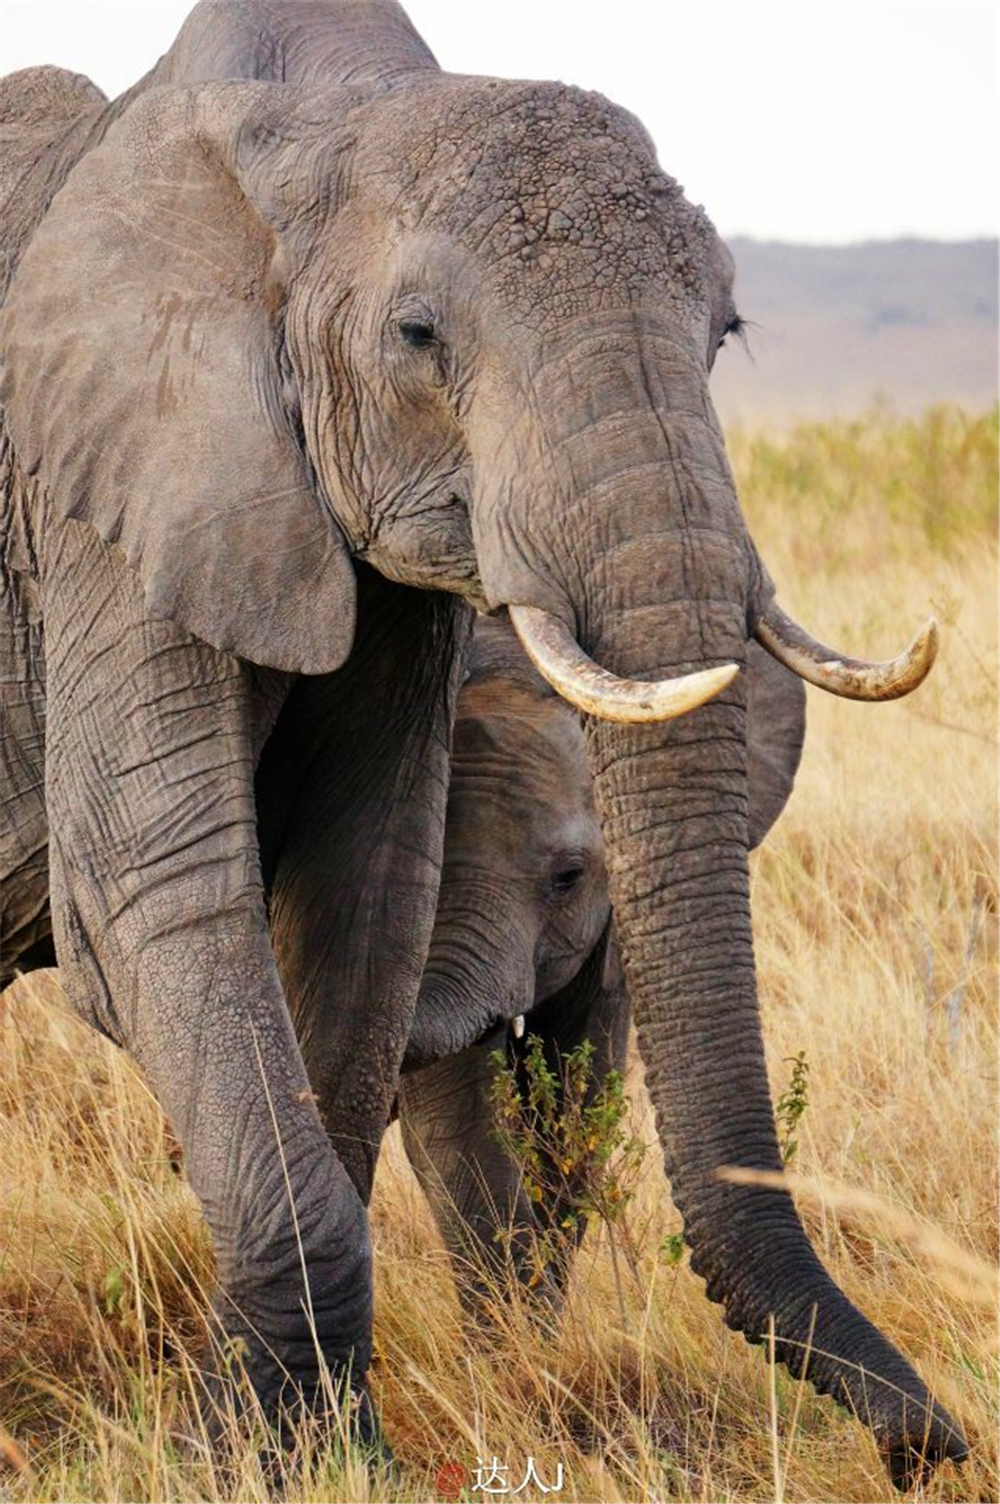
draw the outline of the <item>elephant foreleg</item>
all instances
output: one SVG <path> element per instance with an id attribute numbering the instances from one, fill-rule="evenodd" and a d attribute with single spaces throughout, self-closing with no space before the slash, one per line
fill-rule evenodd
<path id="1" fill-rule="evenodd" d="M 266 1407 L 322 1403 L 323 1368 L 360 1380 L 369 1364 L 371 1336 L 371 1256 L 365 1209 L 324 1131 L 311 1094 L 270 947 L 257 849 L 253 787 L 254 702 L 247 670 L 238 661 L 190 639 L 169 624 L 146 620 L 139 586 L 126 565 L 81 527 L 69 523 L 49 557 L 62 586 L 49 594 L 46 621 L 49 680 L 47 798 L 53 838 L 53 907 L 59 963 L 77 1006 L 134 1054 L 171 1120 L 215 1241 L 220 1281 L 218 1308 L 226 1333 L 245 1342 L 248 1371 Z"/>
<path id="2" fill-rule="evenodd" d="M 523 1187 L 520 1168 L 498 1143 L 493 1128 L 489 1093 L 496 1074 L 493 1051 L 506 1049 L 509 1028 L 502 1024 L 486 1039 L 460 1052 L 402 1076 L 399 1085 L 399 1116 L 404 1147 L 431 1208 L 450 1255 L 460 1300 L 468 1315 L 478 1318 L 486 1314 L 492 1299 L 501 1294 L 510 1275 L 527 1282 L 532 1277 L 531 1238 L 535 1220 Z"/>
<path id="3" fill-rule="evenodd" d="M 0 697 L 4 709 L 0 725 L 0 986 L 5 986 L 17 972 L 54 964 L 49 903 L 48 830 L 44 797 L 44 757 L 46 702 L 43 630 L 40 620 L 32 620 L 26 597 L 34 591 L 34 584 L 9 571 L 5 562 L 0 567 Z"/>

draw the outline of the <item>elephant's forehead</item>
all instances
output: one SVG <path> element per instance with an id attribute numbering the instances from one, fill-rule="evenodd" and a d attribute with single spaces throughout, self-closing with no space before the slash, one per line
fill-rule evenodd
<path id="1" fill-rule="evenodd" d="M 547 806 L 560 810 L 590 807 L 590 782 L 583 731 L 575 711 L 551 693 L 542 695 L 511 680 L 491 678 L 464 686 L 460 696 L 455 731 L 455 767 L 475 780 L 484 773 L 506 782 L 509 794 L 515 790 L 541 808 Z"/>
<path id="2" fill-rule="evenodd" d="M 433 224 L 486 261 L 505 292 L 532 300 L 533 291 L 549 300 L 557 283 L 591 297 L 602 292 L 631 295 L 648 282 L 669 278 L 672 285 L 702 295 L 710 271 L 715 233 L 704 212 L 685 201 L 682 188 L 659 168 L 652 143 L 636 119 L 600 96 L 561 85 L 462 80 L 449 108 L 447 130 L 419 153 L 417 202 L 423 224 Z"/>

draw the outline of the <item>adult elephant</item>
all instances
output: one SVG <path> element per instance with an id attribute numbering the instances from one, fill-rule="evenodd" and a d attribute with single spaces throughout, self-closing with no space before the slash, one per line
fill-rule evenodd
<path id="1" fill-rule="evenodd" d="M 467 672 L 457 703 L 440 889 L 432 940 L 404 1058 L 398 1100 L 403 1142 L 451 1255 L 460 1298 L 478 1316 L 509 1272 L 558 1305 L 569 1269 L 570 1239 L 556 1239 L 563 1254 L 540 1271 L 534 1235 L 559 1227 L 566 1210 L 551 1190 L 560 1176 L 549 1174 L 540 1204 L 525 1195 L 520 1167 L 497 1140 L 492 1103 L 497 1051 L 504 1052 L 519 1081 L 530 1036 L 538 1040 L 556 1080 L 562 1081 L 561 1061 L 586 1040 L 592 1048 L 590 1092 L 613 1070 L 624 1070 L 629 1022 L 628 1001 L 611 935 L 607 880 L 580 717 L 529 664 L 508 622 L 484 616 L 476 624 Z M 747 656 L 747 723 L 750 845 L 761 843 L 791 793 L 806 726 L 802 682 L 751 641 Z"/>
<path id="2" fill-rule="evenodd" d="M 24 935 L 38 953 L 41 727 L 55 949 L 76 1006 L 136 1055 L 174 1122 L 216 1242 L 225 1322 L 245 1342 L 252 1379 L 269 1406 L 292 1388 L 312 1402 L 323 1363 L 360 1381 L 371 1353 L 370 1247 L 364 1206 L 378 1134 L 395 1087 L 431 929 L 441 856 L 448 730 L 468 608 L 507 609 L 545 677 L 588 712 L 587 738 L 625 977 L 669 1173 L 698 1270 L 731 1324 L 759 1340 L 773 1316 L 777 1354 L 872 1425 L 896 1477 L 966 1446 L 903 1359 L 829 1281 L 785 1193 L 722 1182 L 721 1165 L 780 1169 L 760 1036 L 750 927 L 744 662 L 751 637 L 834 692 L 872 697 L 903 693 L 923 676 L 934 650 L 931 632 L 888 667 L 850 663 L 814 642 L 783 615 L 742 519 L 708 391 L 710 364 L 735 319 L 731 261 L 703 212 L 688 205 L 636 120 L 599 97 L 562 86 L 444 75 L 394 2 L 207 0 L 148 77 L 111 105 L 75 76 L 33 69 L 10 83 L 4 383 L 13 679 L 22 686 L 13 719 L 12 959 Z M 320 1118 L 290 1023 L 289 1000 L 301 1020 Z"/>

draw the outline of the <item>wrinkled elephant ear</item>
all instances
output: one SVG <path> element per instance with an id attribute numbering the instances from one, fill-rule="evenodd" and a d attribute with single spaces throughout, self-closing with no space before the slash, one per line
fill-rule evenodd
<path id="1" fill-rule="evenodd" d="M 273 131 L 247 128 L 292 92 L 254 83 L 154 92 L 132 104 L 99 145 L 79 161 L 23 256 L 8 299 L 4 336 L 8 370 L 4 390 L 11 433 L 21 472 L 40 476 L 56 516 L 82 520 L 123 552 L 142 580 L 151 616 L 170 620 L 214 646 L 266 666 L 311 673 L 334 670 L 350 652 L 354 628 L 355 576 L 343 537 L 316 490 L 297 430 L 297 413 L 281 369 L 281 294 L 273 267 L 280 245 L 267 205 L 252 202 L 242 184 L 261 174 L 259 157 L 273 145 Z"/>
<path id="2" fill-rule="evenodd" d="M 801 757 L 805 732 L 805 689 L 802 681 L 751 640 L 747 646 L 747 732 L 749 771 L 749 821 L 750 847 L 757 847 L 761 843 L 780 814 L 790 796 Z"/>

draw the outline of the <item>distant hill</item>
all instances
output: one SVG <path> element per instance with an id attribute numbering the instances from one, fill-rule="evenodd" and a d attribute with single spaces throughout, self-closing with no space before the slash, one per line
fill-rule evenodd
<path id="1" fill-rule="evenodd" d="M 988 240 L 948 243 L 912 239 L 837 247 L 814 247 L 736 238 L 728 241 L 737 263 L 736 298 L 738 309 L 754 326 L 747 332 L 751 360 L 733 340 L 719 357 L 711 385 L 723 423 L 788 423 L 796 418 L 855 414 L 882 398 L 898 413 L 912 413 L 938 401 L 956 401 L 978 410 L 993 404 L 998 394 L 998 241 Z"/>

